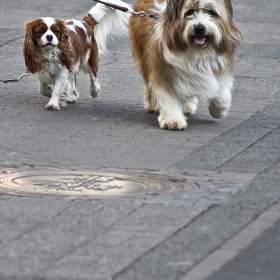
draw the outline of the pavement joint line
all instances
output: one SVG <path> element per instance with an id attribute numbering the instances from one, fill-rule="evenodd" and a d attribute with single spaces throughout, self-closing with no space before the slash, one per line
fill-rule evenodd
<path id="1" fill-rule="evenodd" d="M 227 160 L 222 163 L 218 166 L 214 167 L 216 168 L 212 170 L 215 171 L 216 171 L 224 165 L 233 159 L 238 156 L 246 150 L 252 147 L 257 143 L 264 139 L 268 136 L 272 134 L 272 133 L 280 128 L 280 125 L 272 129 L 259 138 L 254 141 L 247 146 L 245 147 L 234 155 Z M 273 162 L 272 164 L 274 164 Z"/>
<path id="2" fill-rule="evenodd" d="M 149 251 L 145 252 L 141 255 L 140 255 L 135 259 L 128 265 L 127 266 L 122 268 L 121 270 L 116 273 L 110 278 L 107 280 L 114 280 L 116 279 L 125 272 L 136 263 L 143 258 L 152 252 L 156 250 L 159 246 L 163 244 L 169 239 L 177 234 L 185 228 L 189 226 L 190 224 L 196 220 L 202 215 L 206 213 L 209 209 L 203 209 L 199 214 L 184 225 L 180 227 L 175 231 L 173 232 L 163 240 L 162 240 L 157 244 L 153 245 L 155 246 L 150 247 Z M 192 280 L 196 280 L 194 279 L 189 279 Z"/>
<path id="3" fill-rule="evenodd" d="M 205 259 L 192 268 L 188 273 L 181 277 L 179 280 L 204 280 L 211 276 L 211 275 L 219 270 L 226 264 L 235 258 L 243 250 L 247 248 L 255 241 L 261 237 L 264 233 L 275 225 L 280 219 L 280 201 L 269 208 L 263 213 L 255 220 L 225 243 L 217 250 L 211 254 Z"/>
<path id="4" fill-rule="evenodd" d="M 23 232 L 19 235 L 13 238 L 8 241 L 13 242 L 17 240 L 18 240 L 24 236 L 25 236 L 37 229 L 50 222 L 48 221 L 43 221 L 45 222 L 41 222 L 36 225 L 28 230 Z M 72 206 L 78 202 L 74 201 L 73 200 L 73 204 L 71 204 L 60 211 L 53 216 L 52 215 L 51 220 L 57 217 L 62 213 L 72 207 L 74 207 Z M 0 241 L 0 246 L 3 243 L 1 239 Z"/>
<path id="5" fill-rule="evenodd" d="M 62 257 L 56 259 L 56 263 L 57 263 L 62 260 L 69 255 L 73 253 L 79 249 L 85 246 L 90 243 L 91 240 L 87 240 L 80 244 L 71 250 L 71 252 L 67 252 L 64 256 L 60 256 Z M 129 213 L 116 222 L 106 229 L 108 232 L 111 228 L 112 229 L 121 221 L 135 212 L 141 208 L 146 204 L 142 203 L 139 206 L 134 209 Z M 53 264 L 50 264 L 48 268 L 47 266 L 41 273 L 45 272 L 50 269 L 52 268 Z M 106 234 L 105 230 L 104 232 L 101 233 L 96 236 L 100 236 Z M 100 208 L 97 212 L 101 210 Z M 104 208 L 103 206 L 102 208 Z M 110 280 L 109 278 L 108 280 Z M 71 206 L 72 208 L 72 205 Z"/>

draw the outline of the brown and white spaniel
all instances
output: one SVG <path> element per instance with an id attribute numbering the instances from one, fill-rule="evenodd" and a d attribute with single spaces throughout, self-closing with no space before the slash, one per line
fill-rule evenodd
<path id="1" fill-rule="evenodd" d="M 27 23 L 23 50 L 24 58 L 27 70 L 36 75 L 39 81 L 39 88 L 41 94 L 50 98 L 49 102 L 46 106 L 46 109 L 55 110 L 60 110 L 60 106 L 64 106 L 69 102 L 75 102 L 80 95 L 76 87 L 76 78 L 80 69 L 89 74 L 90 80 L 90 94 L 94 98 L 100 95 L 100 87 L 97 78 L 99 55 L 106 52 L 106 43 L 109 38 L 114 36 L 118 36 L 126 33 L 129 15 L 99 3 L 89 10 L 88 15 L 84 17 L 82 21 L 76 20 L 69 20 L 65 21 L 51 17 L 39 18 Z M 119 0 L 112 0 L 111 3 L 130 8 L 129 5 Z"/>

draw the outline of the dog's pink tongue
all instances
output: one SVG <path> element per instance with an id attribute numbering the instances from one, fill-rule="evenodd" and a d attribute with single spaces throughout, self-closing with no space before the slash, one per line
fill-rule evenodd
<path id="1" fill-rule="evenodd" d="M 195 37 L 194 40 L 196 45 L 201 46 L 203 46 L 205 44 L 206 40 L 206 38 L 204 37 Z"/>

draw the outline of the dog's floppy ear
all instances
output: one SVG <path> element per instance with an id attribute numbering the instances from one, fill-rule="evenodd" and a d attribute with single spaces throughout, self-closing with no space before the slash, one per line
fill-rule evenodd
<path id="1" fill-rule="evenodd" d="M 241 31 L 240 33 L 239 28 L 235 22 L 233 18 L 233 5 L 232 0 L 223 0 L 226 9 L 227 15 L 226 19 L 227 18 L 226 22 L 224 19 L 224 26 L 225 28 L 223 36 L 223 41 L 222 45 L 224 49 L 228 49 L 233 50 L 240 42 L 242 38 Z"/>
<path id="2" fill-rule="evenodd" d="M 167 5 L 162 18 L 163 18 L 163 24 L 164 30 L 163 35 L 165 38 L 167 46 L 171 52 L 177 53 L 180 52 L 184 52 L 188 46 L 182 35 L 185 27 L 185 23 L 181 20 L 181 16 L 183 7 L 185 0 L 167 0 Z"/>
<path id="3" fill-rule="evenodd" d="M 76 54 L 74 49 L 71 43 L 71 40 L 69 34 L 70 31 L 69 30 L 64 22 L 60 20 L 57 20 L 57 24 L 59 25 L 61 38 L 60 39 L 60 57 L 59 57 L 62 64 L 70 71 L 71 71 L 73 66 L 74 66 L 74 62 Z"/>
<path id="4" fill-rule="evenodd" d="M 42 62 L 34 41 L 33 37 L 32 22 L 28 22 L 30 23 L 26 23 L 25 38 L 23 46 L 23 52 L 25 63 L 27 70 L 31 72 L 31 73 L 35 73 L 40 71 L 42 67 Z"/>
<path id="5" fill-rule="evenodd" d="M 180 18 L 181 14 L 181 11 L 183 7 L 185 0 L 167 0 L 167 4 L 165 12 L 165 16 L 167 21 L 175 21 L 175 20 Z"/>
<path id="6" fill-rule="evenodd" d="M 228 13 L 230 17 L 233 17 L 233 5 L 232 0 L 224 0 L 225 5 L 227 9 Z"/>

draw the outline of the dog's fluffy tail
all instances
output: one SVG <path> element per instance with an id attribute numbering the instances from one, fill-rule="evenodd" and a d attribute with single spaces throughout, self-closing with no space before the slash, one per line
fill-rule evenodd
<path id="1" fill-rule="evenodd" d="M 96 41 L 99 49 L 99 53 L 103 54 L 107 52 L 107 46 L 106 48 L 107 40 L 110 38 L 121 36 L 128 33 L 128 23 L 130 15 L 131 14 L 116 10 L 112 8 L 98 2 L 89 12 L 93 17 L 98 24 L 94 28 L 94 32 Z M 120 0 L 111 0 L 107 2 L 120 6 L 125 7 L 131 10 L 131 6 L 128 4 Z"/>

